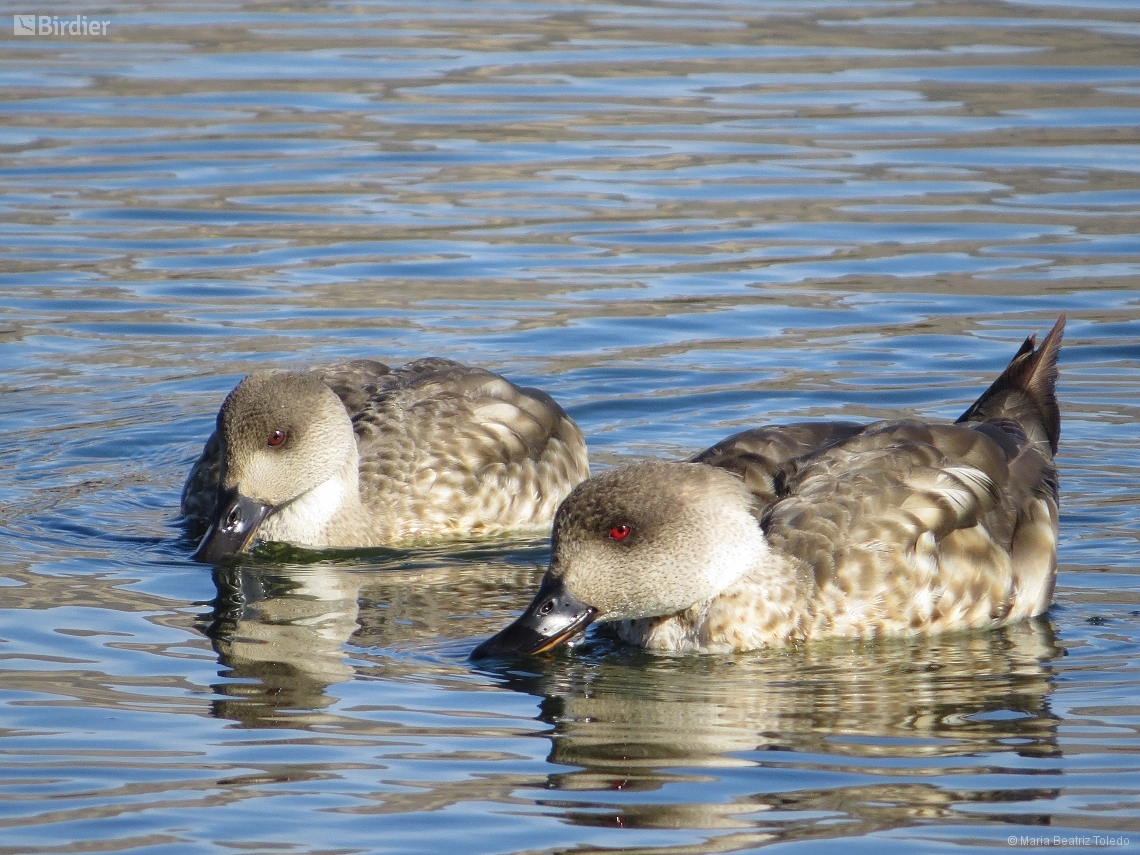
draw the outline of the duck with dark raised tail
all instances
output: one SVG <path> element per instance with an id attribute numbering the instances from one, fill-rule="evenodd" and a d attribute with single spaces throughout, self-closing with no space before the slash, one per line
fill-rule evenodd
<path id="1" fill-rule="evenodd" d="M 182 516 L 190 533 L 205 532 L 194 558 L 212 564 L 238 555 L 256 541 L 278 541 L 306 547 L 358 547 L 412 544 L 441 538 L 479 536 L 548 527 L 561 500 L 588 475 L 587 449 L 579 427 L 547 393 L 517 386 L 497 374 L 439 357 L 413 361 L 396 370 L 373 360 L 355 360 L 298 371 L 268 370 L 249 375 L 225 398 L 212 433 L 182 490 Z"/>
<path id="2" fill-rule="evenodd" d="M 560 507 L 554 519 L 551 560 L 534 600 L 517 620 L 473 650 L 475 660 L 539 653 L 579 637 L 589 624 L 602 621 L 625 643 L 662 652 L 734 652 L 836 637 L 859 638 L 991 627 L 1042 614 L 1051 605 L 1056 574 L 1059 497 L 1055 458 L 1060 432 L 1060 413 L 1055 394 L 1057 359 L 1065 322 L 1063 315 L 1039 347 L 1031 335 L 999 378 L 954 424 L 905 419 L 860 424 L 852 422 L 803 423 L 754 429 L 731 436 L 685 462 L 644 462 L 611 470 L 577 485 Z"/>

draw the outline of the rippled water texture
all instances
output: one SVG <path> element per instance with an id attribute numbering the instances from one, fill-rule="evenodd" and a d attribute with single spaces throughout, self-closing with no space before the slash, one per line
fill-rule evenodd
<path id="1" fill-rule="evenodd" d="M 1140 7 L 1128 0 L 547 3 L 207 3 L 60 5 L 28 12 L 109 21 L 107 37 L 15 36 L 0 19 L 0 359 L 0 853 L 733 852 L 748 850 L 886 852 L 1137 849 L 1140 845 L 1140 575 L 1136 489 L 1140 471 Z M 1057 603 L 1046 619 L 997 632 L 709 657 L 654 657 L 599 641 L 509 670 L 472 668 L 466 653 L 526 605 L 549 551 L 543 539 L 328 555 L 273 548 L 223 572 L 196 564 L 174 518 L 182 482 L 228 389 L 253 367 L 365 355 L 394 363 L 432 353 L 484 365 L 552 393 L 584 427 L 596 472 L 623 460 L 689 454 L 744 426 L 812 417 L 872 418 L 899 413 L 956 417 L 1032 332 L 1044 332 L 1062 311 L 1070 317 L 1061 369 L 1063 518 Z"/>

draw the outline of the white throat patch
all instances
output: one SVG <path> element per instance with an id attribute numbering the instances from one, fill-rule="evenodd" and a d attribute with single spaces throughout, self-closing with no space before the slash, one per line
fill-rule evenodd
<path id="1" fill-rule="evenodd" d="M 328 546 L 328 524 L 342 507 L 349 488 L 338 474 L 278 509 L 265 520 L 258 534 L 260 539 L 313 546 Z"/>
<path id="2" fill-rule="evenodd" d="M 705 573 L 710 586 L 718 592 L 722 591 L 739 579 L 769 555 L 770 549 L 766 538 L 757 520 L 749 511 L 733 509 L 730 514 L 721 514 L 722 536 L 714 543 L 705 565 Z"/>

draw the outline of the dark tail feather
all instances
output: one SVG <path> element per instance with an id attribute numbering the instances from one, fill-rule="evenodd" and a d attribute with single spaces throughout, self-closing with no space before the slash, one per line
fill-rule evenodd
<path id="1" fill-rule="evenodd" d="M 1064 313 L 1038 348 L 1035 335 L 1029 336 L 1006 369 L 969 409 L 959 418 L 958 422 L 980 422 L 992 419 L 1007 419 L 1017 422 L 1031 439 L 1037 442 L 1047 442 L 1053 453 L 1057 452 L 1060 433 L 1060 413 L 1055 393 L 1055 387 L 1058 375 L 1057 360 L 1066 320 Z"/>

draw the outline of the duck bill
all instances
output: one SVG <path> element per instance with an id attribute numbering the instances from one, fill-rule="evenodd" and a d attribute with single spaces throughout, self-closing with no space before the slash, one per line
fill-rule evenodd
<path id="1" fill-rule="evenodd" d="M 262 522 L 273 510 L 271 506 L 244 496 L 236 488 L 220 489 L 213 519 L 207 531 L 193 556 L 194 560 L 210 564 L 217 564 L 235 558 L 248 548 Z"/>
<path id="2" fill-rule="evenodd" d="M 543 580 L 537 595 L 522 615 L 504 629 L 475 648 L 471 655 L 472 660 L 503 658 L 540 653 L 553 649 L 586 629 L 597 615 L 597 609 L 590 607 L 566 591 L 560 579 L 552 579 L 548 574 Z"/>

